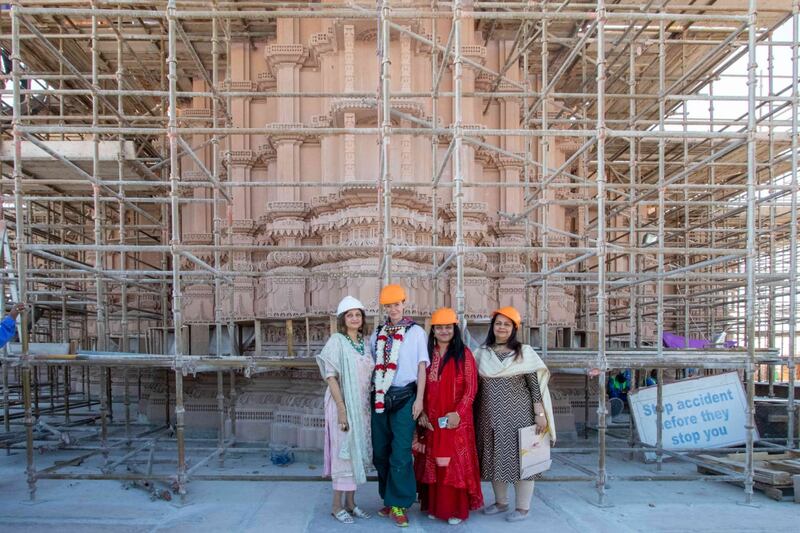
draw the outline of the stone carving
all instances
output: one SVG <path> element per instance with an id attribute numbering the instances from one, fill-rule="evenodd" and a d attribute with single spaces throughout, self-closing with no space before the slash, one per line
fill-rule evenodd
<path id="1" fill-rule="evenodd" d="M 271 71 L 266 71 L 258 74 L 256 79 L 257 81 L 257 88 L 260 92 L 272 90 L 276 89 L 276 79 L 274 75 Z"/>
<path id="2" fill-rule="evenodd" d="M 277 69 L 284 65 L 293 67 L 305 61 L 308 55 L 308 50 L 303 44 L 280 44 L 274 43 L 266 46 L 265 51 L 265 55 L 267 63 L 272 71 L 273 75 L 276 75 Z"/>
<path id="3" fill-rule="evenodd" d="M 352 25 L 348 25 L 343 28 L 344 42 L 344 92 L 353 92 L 355 83 L 355 67 L 354 44 L 354 28 Z"/>
<path id="4" fill-rule="evenodd" d="M 355 135 L 351 134 L 346 134 L 344 137 L 344 181 L 354 181 L 356 176 L 355 143 Z M 356 121 L 354 113 L 345 113 L 344 118 L 344 128 L 355 128 L 355 123 Z"/>
<path id="5" fill-rule="evenodd" d="M 400 83 L 400 88 L 401 92 L 411 92 L 411 83 L 412 69 L 411 64 L 412 60 L 411 55 L 411 37 L 407 34 L 403 33 L 400 37 L 400 41 L 401 59 L 400 64 L 401 68 Z"/>
<path id="6" fill-rule="evenodd" d="M 222 268 L 236 271 L 216 302 L 212 285 L 193 278 L 184 284 L 183 313 L 186 324 L 213 323 L 214 308 L 218 306 L 226 320 L 281 319 L 312 316 L 311 342 L 324 342 L 329 326 L 327 320 L 344 294 L 359 296 L 371 315 L 378 311 L 380 255 L 373 250 L 383 243 L 383 220 L 379 202 L 377 149 L 374 136 L 350 134 L 333 136 L 323 130 L 332 127 L 377 127 L 378 100 L 351 93 L 374 90 L 379 80 L 375 51 L 376 27 L 371 21 L 302 19 L 279 28 L 279 38 L 231 49 L 236 81 L 225 81 L 220 88 L 255 95 L 249 103 L 231 108 L 232 124 L 266 128 L 260 134 L 233 134 L 220 178 L 239 182 L 273 181 L 299 184 L 325 180 L 332 184 L 355 183 L 354 187 L 260 187 L 232 188 L 237 200 L 220 214 L 224 241 L 238 245 L 238 250 L 222 253 Z M 542 242 L 539 230 L 533 226 L 526 235 L 523 223 L 512 225 L 499 212 L 517 213 L 527 205 L 521 189 L 466 187 L 462 200 L 464 245 L 488 248 L 464 253 L 466 315 L 473 319 L 484 319 L 499 305 L 525 306 L 527 289 L 532 309 L 525 309 L 526 321 L 537 320 L 538 290 L 525 288 L 525 273 L 542 269 L 541 254 L 514 250 Z M 391 232 L 393 273 L 409 290 L 409 311 L 423 316 L 441 303 L 455 305 L 454 262 L 436 282 L 443 299 L 435 303 L 433 280 L 416 275 L 432 271 L 432 256 L 418 247 L 455 242 L 455 211 L 449 163 L 442 174 L 435 207 L 437 223 L 434 227 L 433 199 L 426 189 L 393 186 Z M 462 159 L 463 180 L 469 184 L 524 181 L 523 160 L 539 158 L 538 149 L 526 154 L 521 140 L 498 145 L 515 157 L 465 143 Z M 431 47 L 394 30 L 391 43 L 392 92 L 410 92 L 430 76 Z M 423 137 L 392 134 L 388 166 L 394 183 L 431 180 L 430 144 Z M 462 132 L 479 133 L 487 129 L 519 127 L 515 103 L 501 102 L 484 116 L 478 98 L 467 97 Z M 575 325 L 577 289 L 551 286 L 546 306 L 549 324 L 563 328 Z M 479 32 L 464 32 L 461 53 L 465 59 L 498 71 L 502 66 L 495 43 L 484 45 Z M 431 122 L 430 100 L 393 97 L 390 106 L 403 115 L 391 116 L 393 127 L 416 127 L 408 116 Z M 186 224 L 193 216 L 210 217 L 210 204 L 199 210 L 182 210 L 184 244 L 212 243 L 211 222 Z M 567 228 L 582 235 L 583 213 L 551 205 L 552 228 Z M 551 140 L 549 167 L 556 168 L 575 152 L 578 138 L 562 136 Z M 464 61 L 464 91 L 487 91 L 494 83 L 494 78 Z M 208 100 L 198 97 L 180 110 L 181 120 L 202 123 L 211 117 Z M 260 92 L 340 91 L 338 97 L 257 97 Z M 401 24 L 432 39 L 432 27 L 425 21 L 406 19 Z M 442 96 L 437 114 L 437 125 L 452 123 L 448 98 Z M 264 328 L 265 345 L 286 335 L 281 322 Z M 184 158 L 183 180 L 206 181 L 206 177 Z M 437 139 L 439 162 L 452 138 L 444 134 Z M 550 268 L 574 256 L 550 254 L 547 263 Z M 572 189 L 563 186 L 545 198 L 567 198 Z M 517 63 L 508 69 L 509 79 L 525 79 Z M 305 343 L 305 327 L 295 326 L 295 344 Z M 448 38 L 447 30 L 440 24 L 435 35 L 440 45 Z M 540 177 L 535 165 L 527 165 L 528 177 L 535 183 Z M 157 309 L 161 302 L 157 298 L 140 302 L 144 308 Z M 548 243 L 565 245 L 569 242 L 551 232 Z M 206 193 L 199 188 L 184 187 L 181 192 L 193 196 Z M 200 153 L 207 168 L 211 168 L 210 149 Z M 274 409 L 270 417 L 299 415 Z M 470 137 L 498 146 L 491 136 Z M 197 257 L 212 265 L 214 254 L 202 254 Z M 511 90 L 515 85 L 502 81 L 499 90 Z M 294 250 L 317 245 L 327 250 Z M 569 177 L 562 175 L 554 181 L 569 184 Z M 505 247 L 502 253 L 490 250 L 493 245 Z M 643 284 L 641 293 L 652 289 Z"/>
<path id="7" fill-rule="evenodd" d="M 314 34 L 310 37 L 309 48 L 319 55 L 328 54 L 334 54 L 337 50 L 338 46 L 336 33 L 332 25 L 324 32 Z"/>

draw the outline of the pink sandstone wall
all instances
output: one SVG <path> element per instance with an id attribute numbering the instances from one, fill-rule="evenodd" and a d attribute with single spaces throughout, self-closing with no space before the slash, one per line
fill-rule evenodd
<path id="1" fill-rule="evenodd" d="M 270 277 L 237 277 L 233 291 L 226 289 L 221 305 L 226 319 L 245 320 L 331 314 L 342 295 L 351 294 L 361 299 L 374 313 L 379 285 L 377 277 L 358 277 L 358 272 L 379 270 L 379 254 L 359 252 L 358 246 L 377 246 L 382 232 L 377 187 L 379 182 L 377 137 L 361 135 L 233 135 L 226 161 L 229 180 L 251 182 L 365 182 L 368 187 L 339 189 L 314 187 L 233 188 L 232 209 L 223 212 L 224 241 L 252 246 L 251 252 L 237 252 L 223 258 L 234 270 L 270 273 Z M 231 42 L 229 89 L 254 93 L 252 97 L 233 98 L 230 110 L 233 126 L 376 127 L 377 110 L 374 103 L 347 93 L 376 91 L 380 81 L 374 21 L 311 19 L 280 20 L 275 41 Z M 524 282 L 514 274 L 526 271 L 523 254 L 473 253 L 465 258 L 467 316 L 484 318 L 494 307 L 512 304 L 524 311 Z M 522 188 L 465 188 L 464 225 L 466 244 L 510 246 L 542 243 L 537 229 L 527 244 L 522 224 L 512 226 L 500 218 L 499 212 L 520 213 L 524 204 Z M 429 245 L 435 232 L 443 245 L 454 240 L 452 189 L 439 188 L 438 225 L 433 227 L 431 189 L 393 188 L 392 237 L 394 243 Z M 392 92 L 430 91 L 432 78 L 430 48 L 395 31 L 390 44 Z M 394 181 L 431 181 L 431 137 L 395 135 L 391 141 L 390 170 Z M 464 145 L 464 180 L 468 183 L 494 182 L 519 183 L 523 170 L 518 160 Z M 484 115 L 485 98 L 464 97 L 463 121 L 467 128 L 519 128 L 520 102 L 509 99 L 493 101 Z M 511 48 L 511 41 L 491 40 L 483 47 L 483 38 L 466 20 L 462 37 L 464 56 L 498 71 Z M 183 241 L 187 243 L 209 243 L 212 239 L 211 203 L 199 203 L 182 208 Z M 184 317 L 187 324 L 212 324 L 215 301 L 210 284 L 186 285 Z M 555 327 L 576 327 L 575 287 L 550 286 L 548 323 Z M 412 314 L 427 315 L 435 305 L 431 280 L 399 277 L 408 289 Z M 432 271 L 431 258 L 425 254 L 397 253 L 393 261 L 394 273 Z M 407 115 L 431 120 L 431 98 L 395 98 L 391 105 Z M 577 231 L 578 210 L 551 205 L 547 224 L 553 228 Z M 210 123 L 210 101 L 197 97 L 180 111 L 182 119 L 196 125 Z M 550 145 L 549 166 L 556 168 L 578 148 L 576 142 L 563 137 Z M 328 253 L 270 251 L 269 245 L 345 245 L 348 251 Z M 463 91 L 489 90 L 492 78 L 468 65 L 464 70 Z M 259 97 L 256 91 L 330 91 L 342 94 L 334 98 Z M 516 154 L 524 151 L 523 138 L 487 138 L 483 140 Z M 538 324 L 543 303 L 536 288 L 525 318 L 529 324 Z M 451 99 L 442 97 L 439 102 L 439 125 L 451 124 Z M 189 158 L 182 158 L 182 179 L 202 179 L 202 175 Z M 432 35 L 431 21 L 407 20 L 406 25 L 417 33 Z M 442 45 L 450 30 L 450 20 L 438 20 L 437 36 Z M 454 280 L 444 280 L 445 304 L 453 304 Z M 329 272 L 347 275 L 333 279 L 307 278 L 306 274 Z M 451 90 L 452 74 L 447 67 L 440 86 L 443 91 Z M 450 138 L 441 138 L 437 148 L 439 161 L 444 157 Z M 516 64 L 506 74 L 511 79 L 520 80 L 521 70 Z M 205 198 L 211 193 L 203 189 L 189 189 L 189 194 Z M 211 168 L 211 147 L 201 151 L 207 167 Z M 569 189 L 559 189 L 548 197 L 570 197 Z M 541 268 L 541 257 L 534 256 L 530 268 L 535 272 Z M 564 238 L 551 232 L 549 244 L 564 243 Z M 188 141 L 196 147 L 208 138 L 197 135 Z M 532 159 L 541 160 L 540 148 L 534 142 Z M 394 121 L 398 127 L 413 127 L 411 120 Z M 443 185 L 452 180 L 449 165 L 442 179 Z M 549 255 L 550 267 L 565 258 Z M 500 274 L 499 280 L 485 275 Z M 202 80 L 194 87 L 204 89 Z"/>

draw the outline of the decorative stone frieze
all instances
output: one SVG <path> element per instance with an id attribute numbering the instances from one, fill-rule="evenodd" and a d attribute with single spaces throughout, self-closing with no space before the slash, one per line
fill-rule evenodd
<path id="1" fill-rule="evenodd" d="M 254 235 L 257 225 L 255 221 L 251 219 L 233 219 L 228 229 L 234 235 L 245 235 L 250 236 Z"/>
<path id="2" fill-rule="evenodd" d="M 362 42 L 372 42 L 376 41 L 377 37 L 377 30 L 373 27 L 369 28 L 359 32 L 355 37 L 355 40 Z"/>
<path id="3" fill-rule="evenodd" d="M 465 59 L 468 59 L 477 64 L 484 65 L 486 60 L 486 47 L 479 45 L 462 45 L 461 49 L 462 55 Z M 483 72 L 469 63 L 464 62 L 463 67 L 474 72 Z M 452 55 L 451 57 L 450 65 L 452 66 Z"/>
<path id="4" fill-rule="evenodd" d="M 308 55 L 308 50 L 303 44 L 281 44 L 273 43 L 267 45 L 265 49 L 265 57 L 268 65 L 275 76 L 277 69 L 283 66 L 296 66 L 303 63 L 306 59 Z"/>
<path id="5" fill-rule="evenodd" d="M 351 134 L 344 134 L 344 173 L 343 177 L 344 181 L 354 181 L 356 176 L 356 154 L 355 156 L 356 144 L 355 135 Z M 355 128 L 356 123 L 355 114 L 353 113 L 344 113 L 344 127 L 350 129 Z"/>
<path id="6" fill-rule="evenodd" d="M 476 91 L 482 92 L 486 92 L 490 90 L 495 79 L 496 78 L 487 72 L 483 71 L 479 71 L 475 76 L 474 85 Z"/>
<path id="7" fill-rule="evenodd" d="M 324 32 L 316 33 L 312 34 L 309 40 L 309 48 L 315 55 L 335 54 L 338 50 L 337 36 L 334 28 L 331 26 Z"/>
<path id="8" fill-rule="evenodd" d="M 265 231 L 274 238 L 279 237 L 290 237 L 301 238 L 307 234 L 306 225 L 304 220 L 309 206 L 303 202 L 271 202 L 267 204 L 267 211 L 262 220 L 267 224 Z"/>
<path id="9" fill-rule="evenodd" d="M 258 84 L 256 81 L 242 80 L 226 80 L 221 84 L 221 88 L 226 91 L 235 92 L 250 92 L 254 93 L 258 91 Z"/>
<path id="10" fill-rule="evenodd" d="M 499 169 L 503 170 L 508 169 L 520 169 L 524 167 L 524 162 L 520 159 L 501 154 L 497 154 L 495 158 L 496 165 Z M 526 154 L 523 152 L 518 152 L 515 154 L 525 159 Z"/>
<path id="11" fill-rule="evenodd" d="M 179 110 L 179 120 L 184 126 L 193 127 L 201 127 L 211 123 L 211 110 L 207 108 L 184 108 Z"/>
<path id="12" fill-rule="evenodd" d="M 197 284 L 185 286 L 183 296 L 183 322 L 188 325 L 195 324 L 208 324 L 214 322 L 214 293 L 213 286 L 209 284 Z"/>
<path id="13" fill-rule="evenodd" d="M 332 126 L 332 120 L 330 114 L 319 114 L 311 116 L 311 127 L 316 128 L 327 128 Z"/>
<path id="14" fill-rule="evenodd" d="M 272 91 L 276 89 L 276 85 L 277 81 L 274 75 L 271 71 L 266 71 L 258 74 L 256 78 L 257 84 L 257 90 L 260 92 L 268 91 Z"/>
<path id="15" fill-rule="evenodd" d="M 275 148 L 271 142 L 259 145 L 257 153 L 257 161 L 260 161 L 267 165 L 271 162 L 275 161 L 277 156 Z"/>
<path id="16" fill-rule="evenodd" d="M 408 34 L 404 33 L 400 35 L 400 92 L 410 92 L 412 85 L 412 67 L 411 44 L 411 38 Z"/>
<path id="17" fill-rule="evenodd" d="M 256 162 L 258 158 L 258 154 L 254 151 L 250 150 L 235 150 L 231 151 L 226 151 L 223 155 L 223 160 L 222 158 L 223 165 L 229 165 L 232 167 L 252 167 Z"/>
<path id="18" fill-rule="evenodd" d="M 279 131 L 282 130 L 293 130 L 303 128 L 305 128 L 305 125 L 301 123 L 274 123 L 267 124 L 267 128 L 277 130 L 269 135 L 274 146 L 284 143 L 299 143 L 303 142 L 307 135 L 303 133 L 292 131 Z"/>
<path id="19" fill-rule="evenodd" d="M 209 233 L 184 233 L 182 236 L 182 240 L 183 244 L 192 245 L 202 245 L 211 244 L 213 241 L 213 234 Z"/>
<path id="20" fill-rule="evenodd" d="M 355 62 L 354 47 L 355 33 L 354 26 L 350 25 L 346 25 L 343 29 L 344 41 L 344 92 L 353 92 L 355 84 Z"/>
<path id="21" fill-rule="evenodd" d="M 497 166 L 496 159 L 496 153 L 491 151 L 484 148 L 479 148 L 475 150 L 474 158 L 476 162 L 484 166 L 484 168 Z"/>

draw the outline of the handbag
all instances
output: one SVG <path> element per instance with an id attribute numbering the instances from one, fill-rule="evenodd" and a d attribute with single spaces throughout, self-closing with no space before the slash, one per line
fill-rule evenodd
<path id="1" fill-rule="evenodd" d="M 412 382 L 405 386 L 401 387 L 390 387 L 386 392 L 384 399 L 384 411 L 387 413 L 392 413 L 404 407 L 408 400 L 416 396 L 416 382 Z M 374 390 L 373 393 L 373 404 L 374 402 Z"/>
<path id="2" fill-rule="evenodd" d="M 548 432 L 544 432 L 540 434 L 536 434 L 536 424 L 518 429 L 519 439 L 519 455 L 521 479 L 526 479 L 549 469 L 552 465 L 550 436 Z"/>

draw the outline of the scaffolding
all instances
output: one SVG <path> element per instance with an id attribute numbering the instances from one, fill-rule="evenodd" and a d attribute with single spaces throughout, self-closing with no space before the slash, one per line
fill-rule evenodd
<path id="1" fill-rule="evenodd" d="M 563 350 L 553 346 L 546 304 L 527 340 L 536 335 L 549 368 L 598 369 L 597 469 L 569 480 L 596 482 L 599 504 L 605 503 L 607 479 L 626 479 L 606 472 L 607 452 L 654 450 L 659 472 L 663 457 L 693 458 L 664 449 L 661 432 L 664 369 L 736 369 L 742 371 L 748 395 L 746 469 L 713 479 L 743 481 L 747 503 L 752 499 L 756 380 L 766 372 L 773 395 L 776 367 L 787 389 L 787 434 L 782 443 L 758 442 L 765 449 L 795 449 L 799 439 L 795 395 L 797 330 L 798 54 L 800 39 L 800 2 L 730 1 L 700 5 L 650 1 L 644 5 L 598 1 L 421 2 L 381 0 L 377 3 L 172 0 L 13 0 L 3 15 L 0 39 L 11 63 L 2 100 L 2 215 L 13 237 L 14 263 L 5 258 L 3 283 L 19 286 L 19 299 L 34 308 L 21 318 L 21 352 L 2 358 L 6 431 L 10 431 L 9 367 L 20 374 L 28 484 L 33 498 L 37 479 L 111 479 L 172 481 L 183 496 L 189 479 L 268 479 L 264 476 L 202 475 L 196 470 L 235 446 L 237 372 L 249 376 L 272 369 L 309 367 L 309 358 L 278 358 L 222 356 L 223 329 L 233 338 L 234 321 L 214 309 L 215 354 L 190 355 L 183 334 L 183 288 L 188 280 L 210 280 L 217 302 L 236 277 L 270 275 L 237 269 L 222 256 L 253 249 L 234 242 L 223 221 L 237 191 L 282 187 L 371 188 L 378 193 L 382 225 L 380 244 L 359 250 L 382 257 L 378 271 L 363 273 L 388 282 L 422 276 L 435 280 L 434 302 L 444 303 L 443 283 L 454 280 L 454 308 L 464 316 L 467 254 L 523 254 L 526 302 L 537 287 L 546 303 L 553 287 L 574 286 L 578 289 L 580 321 L 595 339 L 583 350 Z M 307 18 L 373 21 L 377 26 L 379 90 L 346 95 L 372 104 L 379 114 L 375 127 L 312 127 L 296 124 L 238 127 L 230 122 L 233 100 L 254 95 L 230 83 L 230 40 L 264 40 L 274 35 L 277 21 Z M 378 136 L 379 172 L 374 182 L 326 182 L 236 181 L 229 173 L 232 135 Z M 60 393 L 69 423 L 72 371 L 82 369 L 81 380 L 100 373 L 100 444 L 71 447 L 107 458 L 103 474 L 63 473 L 57 467 L 35 470 L 40 367 L 47 369 L 51 403 Z M 176 475 L 116 474 L 113 468 L 149 449 L 151 469 L 157 434 L 151 429 L 135 434 L 130 418 L 129 373 L 129 369 L 161 369 L 174 380 Z M 614 448 L 607 445 L 606 378 L 613 368 L 658 369 L 658 443 Z M 464 195 L 468 188 L 511 190 L 525 198 L 522 211 L 498 213 L 507 223 L 524 227 L 524 246 L 470 246 L 465 239 Z M 393 240 L 393 189 L 430 189 L 435 222 L 441 199 L 453 194 L 453 243 L 413 245 Z M 216 374 L 219 430 L 216 446 L 192 446 L 185 434 L 184 377 L 201 372 Z M 392 90 L 390 40 L 401 34 L 432 50 L 431 90 L 422 92 Z M 406 135 L 432 139 L 431 177 L 406 183 L 391 176 L 391 139 Z M 519 102 L 523 119 L 518 129 L 471 129 L 462 119 L 465 97 Z M 522 178 L 517 183 L 466 181 L 462 167 L 466 147 L 485 150 L 520 165 Z M 500 31 L 513 43 L 504 67 L 494 70 L 469 57 L 462 43 L 465 23 L 477 25 L 488 39 Z M 660 341 L 667 326 L 708 337 L 725 327 L 745 349 L 666 350 Z M 181 231 L 181 207 L 204 202 L 212 207 L 213 243 L 184 243 Z M 110 438 L 111 368 L 124 369 L 125 436 Z M 200 97 L 211 101 L 211 126 L 198 126 L 178 115 L 181 100 Z M 734 94 L 718 79 L 741 58 L 746 59 L 746 95 Z M 70 343 L 77 323 L 85 352 L 43 353 L 32 340 Z M 430 272 L 396 272 L 392 259 L 408 252 L 428 257 Z M 551 228 L 547 212 L 555 205 L 576 209 L 575 228 Z M 401 98 L 426 99 L 431 120 L 409 116 L 392 105 Z M 573 154 L 555 169 L 549 159 L 555 138 L 576 144 Z M 463 77 L 466 66 L 489 78 L 490 91 L 464 90 Z M 345 246 L 268 245 L 271 252 L 336 252 Z M 336 97 L 340 93 L 257 91 L 265 99 Z M 408 21 L 450 21 L 448 35 L 424 34 Z M 776 74 L 775 50 L 791 51 L 791 77 Z M 88 164 L 70 157 L 69 145 L 80 142 L 91 148 Z M 145 331 L 153 331 L 158 353 L 138 354 Z M 180 159 L 188 157 L 199 170 L 190 180 L 180 174 Z M 508 150 L 490 139 L 521 139 L 523 152 Z M 643 340 L 644 322 L 655 321 L 655 346 Z M 742 114 L 730 118 L 718 110 L 729 103 L 746 107 Z M 775 41 L 774 30 L 790 23 L 791 41 Z M 510 79 L 505 72 L 521 61 L 525 80 Z M 39 310 L 50 322 L 43 332 L 31 327 Z M 112 322 L 119 322 L 119 353 L 110 344 Z M 446 66 L 452 69 L 452 89 L 440 88 Z M 451 105 L 452 124 L 440 125 L 445 105 Z M 205 454 L 187 469 L 187 450 Z M 211 167 L 196 154 L 210 146 Z M 28 161 L 52 158 L 32 172 Z M 184 194 L 194 188 L 209 192 L 206 198 Z M 395 127 L 391 118 L 402 117 L 411 127 Z M 698 118 L 693 110 L 704 103 L 709 111 Z M 226 374 L 230 381 L 227 410 L 224 395 Z M 234 439 L 224 440 L 227 417 Z M 58 176 L 66 168 L 81 179 Z M 539 257 L 539 271 L 530 269 L 534 255 Z M 206 139 L 193 147 L 189 135 Z M 441 181 L 449 164 L 452 180 Z M 127 452 L 112 462 L 114 449 Z M 13 205 L 5 196 L 13 184 Z M 96 342 L 85 343 L 94 327 Z M 337 276 L 316 271 L 310 277 Z M 766 69 L 757 59 L 767 53 Z M 646 479 L 676 479 L 655 474 Z"/>

